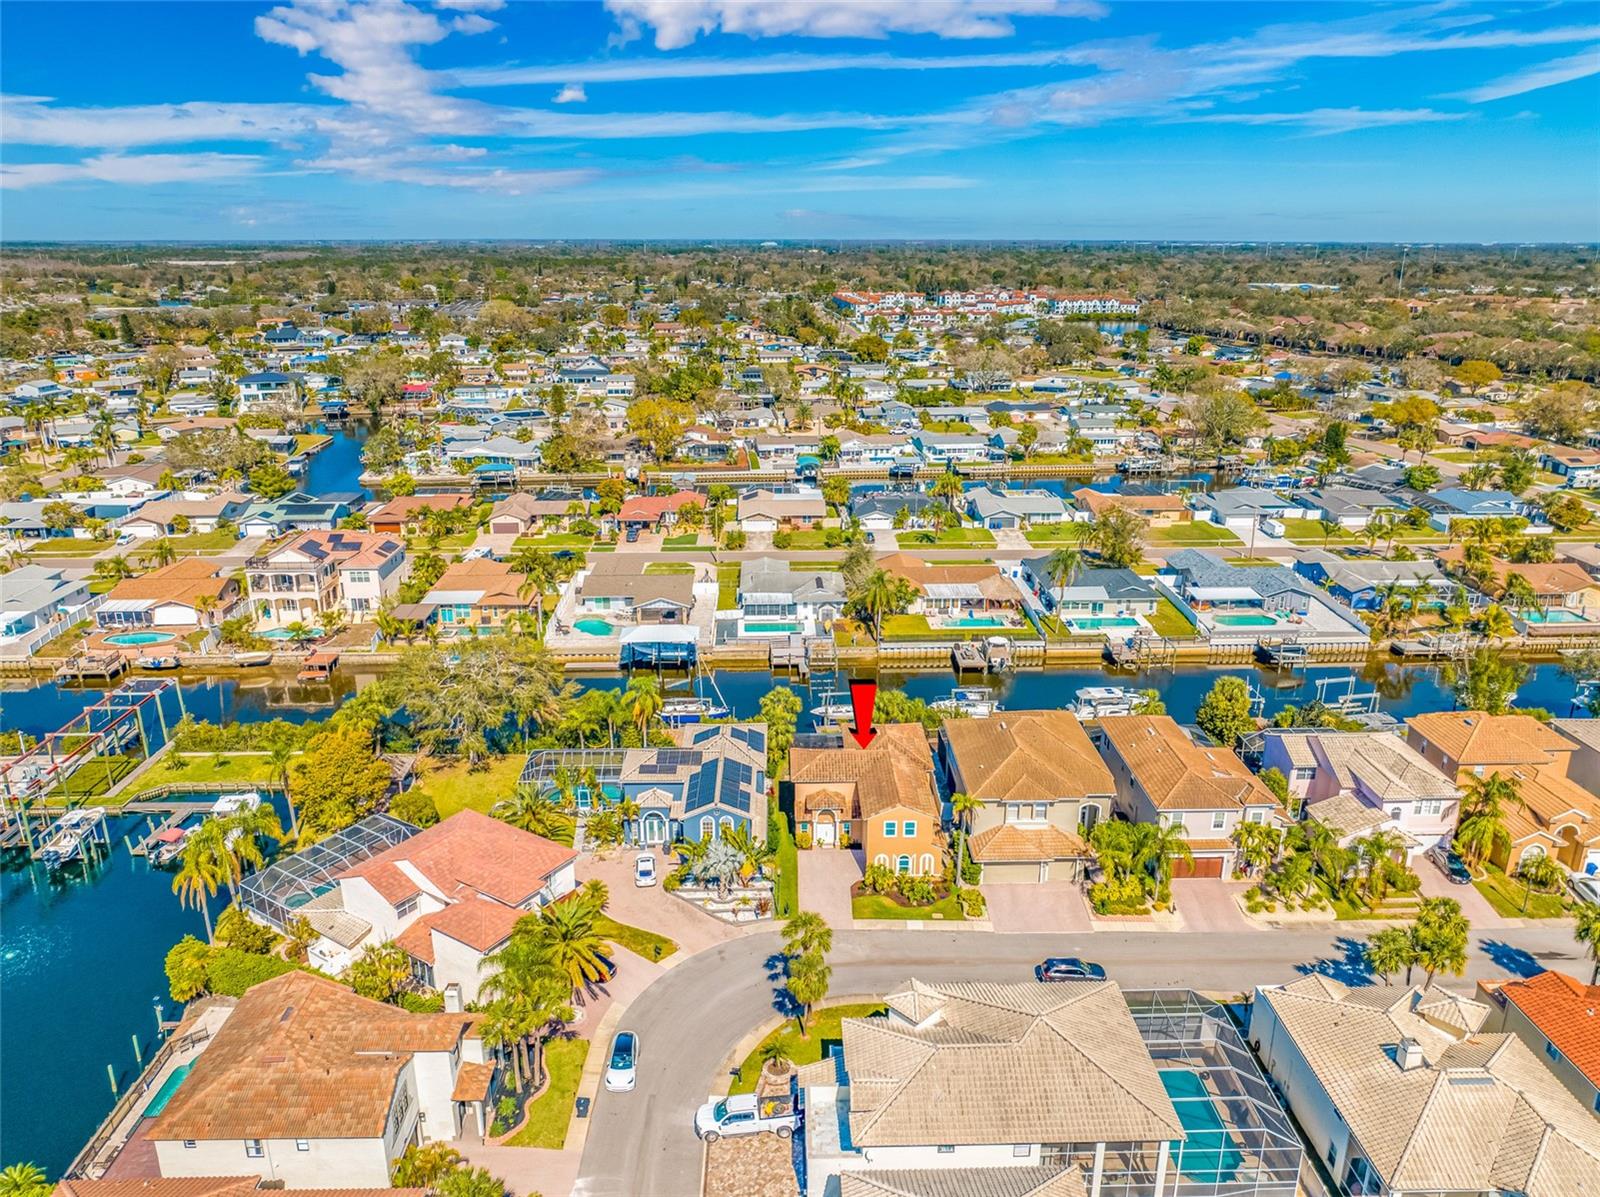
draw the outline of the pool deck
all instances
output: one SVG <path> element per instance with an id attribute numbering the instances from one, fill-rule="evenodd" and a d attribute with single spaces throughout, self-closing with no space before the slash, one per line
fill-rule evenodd
<path id="1" fill-rule="evenodd" d="M 547 625 L 544 639 L 551 651 L 558 655 L 619 657 L 622 634 L 642 625 L 630 620 L 619 620 L 613 613 L 580 613 L 577 607 L 578 584 L 575 580 L 564 588 Z M 718 591 L 716 566 L 704 563 L 696 563 L 693 587 L 694 604 L 686 622 L 701 629 L 700 647 L 703 653 L 716 645 L 715 620 Z M 596 635 L 582 630 L 576 625 L 587 620 L 604 621 L 613 626 L 609 635 Z"/>

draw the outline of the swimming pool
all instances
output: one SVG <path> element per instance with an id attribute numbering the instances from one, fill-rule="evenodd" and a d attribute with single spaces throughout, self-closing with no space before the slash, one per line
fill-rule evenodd
<path id="1" fill-rule="evenodd" d="M 967 615 L 951 620 L 946 620 L 942 626 L 952 628 L 999 628 L 1008 626 L 1006 621 L 1000 617 L 992 616 L 977 616 Z"/>
<path id="2" fill-rule="evenodd" d="M 1532 624 L 1584 623 L 1588 622 L 1581 613 L 1558 608 L 1544 611 L 1529 611 L 1520 613 L 1520 617 L 1526 622 Z"/>
<path id="3" fill-rule="evenodd" d="M 1268 627 L 1273 626 L 1279 621 L 1274 616 L 1266 614 L 1219 614 L 1212 617 L 1213 622 L 1219 626 L 1230 627 Z"/>
<path id="4" fill-rule="evenodd" d="M 615 630 L 613 625 L 605 620 L 594 618 L 577 619 L 573 625 L 576 630 L 589 635 L 601 637 L 610 635 Z"/>
<path id="5" fill-rule="evenodd" d="M 1069 617 L 1068 622 L 1074 629 L 1093 631 L 1107 629 L 1123 629 L 1140 627 L 1140 620 L 1130 617 Z"/>
<path id="6" fill-rule="evenodd" d="M 283 628 L 272 629 L 258 633 L 258 635 L 265 639 L 277 641 L 285 641 L 293 638 L 293 634 L 287 629 Z"/>
<path id="7" fill-rule="evenodd" d="M 1173 1155 L 1178 1158 L 1181 1173 L 1196 1183 L 1215 1185 L 1229 1184 L 1237 1179 L 1243 1156 L 1231 1139 L 1225 1123 L 1200 1076 L 1194 1072 L 1182 1068 L 1161 1070 L 1159 1075 L 1187 1136 L 1182 1142 L 1173 1144 Z"/>
<path id="8" fill-rule="evenodd" d="M 192 1068 L 192 1062 L 179 1065 L 168 1077 L 152 1100 L 142 1113 L 144 1117 L 155 1117 L 161 1114 Z"/>
<path id="9" fill-rule="evenodd" d="M 800 631 L 800 625 L 795 622 L 751 622 L 744 625 L 745 632 L 752 634 L 777 633 L 794 633 Z"/>
<path id="10" fill-rule="evenodd" d="M 143 646 L 167 642 L 176 639 L 176 634 L 160 632 L 132 632 L 112 635 L 106 637 L 106 643 L 119 646 Z"/>

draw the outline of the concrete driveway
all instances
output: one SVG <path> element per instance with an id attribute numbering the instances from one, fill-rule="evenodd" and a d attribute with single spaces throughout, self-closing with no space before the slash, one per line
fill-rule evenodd
<path id="1" fill-rule="evenodd" d="M 1412 867 L 1421 881 L 1420 894 L 1425 897 L 1450 898 L 1460 903 L 1462 911 L 1474 928 L 1492 929 L 1518 925 L 1517 921 L 1501 917 L 1475 885 L 1452 884 L 1431 859 L 1424 856 L 1415 861 Z"/>
<path id="2" fill-rule="evenodd" d="M 800 904 L 802 909 L 819 913 L 832 928 L 849 928 L 853 922 L 850 887 L 864 875 L 862 850 L 823 848 L 798 852 Z"/>
<path id="3" fill-rule="evenodd" d="M 1050 933 L 1073 934 L 1087 933 L 1093 930 L 1086 901 L 1078 883 L 1069 881 L 1050 881 L 1030 883 L 992 883 L 981 886 L 994 930 L 1001 933 Z"/>
<path id="4" fill-rule="evenodd" d="M 1232 933 L 1261 931 L 1261 927 L 1246 918 L 1234 899 L 1235 895 L 1250 887 L 1248 883 L 1211 878 L 1176 879 L 1172 882 L 1173 894 L 1186 931 Z"/>

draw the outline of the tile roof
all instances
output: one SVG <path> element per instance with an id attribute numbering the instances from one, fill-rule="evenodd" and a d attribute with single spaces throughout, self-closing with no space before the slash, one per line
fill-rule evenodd
<path id="1" fill-rule="evenodd" d="M 1083 1174 L 1073 1167 L 1002 1167 L 982 1168 L 882 1169 L 842 1171 L 839 1176 L 839 1197 L 1084 1197 L 1086 1190 Z"/>
<path id="2" fill-rule="evenodd" d="M 1116 784 L 1075 716 L 1059 709 L 1000 713 L 986 720 L 957 719 L 945 722 L 941 733 L 956 763 L 968 794 L 986 800 L 1047 800 L 1114 794 Z"/>
<path id="3" fill-rule="evenodd" d="M 433 890 L 449 901 L 477 892 L 510 906 L 520 906 L 544 887 L 549 876 L 578 855 L 573 850 L 480 813 L 466 809 L 372 857 L 340 875 L 340 879 L 360 877 L 372 884 L 392 905 L 422 890 L 413 873 L 421 876 Z"/>
<path id="4" fill-rule="evenodd" d="M 59 1181 L 52 1197 L 245 1197 L 265 1191 L 263 1178 L 258 1175 L 233 1177 L 150 1177 L 131 1179 L 64 1179 Z M 426 1188 L 345 1189 L 308 1189 L 278 1188 L 270 1191 L 274 1194 L 305 1194 L 309 1197 L 428 1197 Z"/>
<path id="5" fill-rule="evenodd" d="M 1436 993 L 1416 987 L 1348 987 L 1326 976 L 1310 976 L 1287 985 L 1257 991 L 1276 1016 L 1368 1158 L 1392 1190 L 1512 1191 L 1532 1197 L 1563 1197 L 1600 1191 L 1600 1125 L 1515 1035 L 1475 1033 L 1444 1025 L 1422 1012 L 1436 1006 Z M 1416 1040 L 1424 1056 L 1421 1065 L 1402 1070 L 1394 1056 L 1401 1038 Z M 1481 1023 L 1480 1005 L 1459 998 L 1452 1009 Z"/>
<path id="6" fill-rule="evenodd" d="M 460 1014 L 416 1014 L 359 996 L 337 983 L 299 969 L 254 986 L 245 993 L 154 1124 L 148 1137 L 155 1140 L 215 1139 L 370 1138 L 382 1136 L 400 1075 L 416 1052 L 449 1052 L 461 1039 L 468 1021 Z"/>
<path id="7" fill-rule="evenodd" d="M 1522 805 L 1510 804 L 1502 816 L 1510 842 L 1517 844 L 1532 837 L 1542 838 L 1551 843 L 1562 843 L 1564 831 L 1571 830 L 1579 844 L 1600 843 L 1600 799 L 1554 768 L 1534 766 L 1512 766 L 1497 771 L 1516 781 Z"/>
<path id="8" fill-rule="evenodd" d="M 1169 715 L 1108 717 L 1101 720 L 1101 729 L 1109 746 L 1115 749 L 1151 802 L 1159 809 L 1182 810 L 1241 809 L 1246 806 L 1280 806 L 1278 798 L 1249 770 L 1232 750 L 1218 747 L 1204 748 L 1196 744 Z"/>
<path id="9" fill-rule="evenodd" d="M 395 520 L 408 521 L 430 510 L 452 511 L 472 506 L 474 501 L 471 495 L 460 493 L 396 496 L 367 514 L 369 523 L 381 521 L 386 522 Z"/>
<path id="10" fill-rule="evenodd" d="M 693 490 L 681 490 L 669 495 L 633 496 L 624 501 L 616 517 L 619 522 L 659 519 L 666 512 L 676 512 L 689 503 L 704 504 L 704 498 Z"/>
<path id="11" fill-rule="evenodd" d="M 1406 722 L 1412 730 L 1461 766 L 1486 765 L 1547 764 L 1556 760 L 1555 753 L 1572 751 L 1572 741 L 1528 715 L 1492 715 L 1482 711 L 1436 711 L 1410 717 Z"/>
<path id="12" fill-rule="evenodd" d="M 220 575 L 216 563 L 205 558 L 187 557 L 139 576 L 120 580 L 108 594 L 107 600 L 146 600 L 192 604 L 198 599 L 205 596 L 221 599 L 229 593 L 238 591 L 238 583 L 225 574 Z"/>
<path id="13" fill-rule="evenodd" d="M 285 563 L 279 560 L 282 555 L 299 554 L 317 562 L 331 560 L 342 568 L 377 568 L 405 549 L 399 540 L 388 534 L 341 530 L 312 530 L 303 532 L 260 556 L 266 568 Z"/>
<path id="14" fill-rule="evenodd" d="M 452 1101 L 482 1101 L 488 1097 L 497 1066 L 492 1062 L 482 1063 L 464 1061 L 459 1067 L 452 1095 Z"/>
<path id="15" fill-rule="evenodd" d="M 1119 989 L 1111 982 L 1054 986 L 978 983 L 931 985 L 912 980 L 906 990 L 889 996 L 890 1017 L 845 1020 L 842 1027 L 844 1064 L 850 1087 L 849 1137 L 855 1146 L 1053 1142 L 1144 1142 L 1184 1138 L 1184 1131 Z"/>
<path id="16" fill-rule="evenodd" d="M 1088 845 L 1079 837 L 1052 825 L 1025 828 L 1012 824 L 1002 824 L 972 836 L 970 851 L 972 858 L 982 863 L 1059 860 L 1087 857 L 1092 854 Z"/>
<path id="17" fill-rule="evenodd" d="M 1014 604 L 1022 603 L 1022 595 L 1013 581 L 999 572 L 998 567 L 992 564 L 971 566 L 929 563 L 906 552 L 897 552 L 878 559 L 878 566 L 888 572 L 904 578 L 925 593 L 930 586 L 947 585 L 967 585 L 975 587 L 987 601 Z"/>
<path id="18" fill-rule="evenodd" d="M 1389 732 L 1343 732 L 1318 730 L 1286 730 L 1280 733 L 1286 741 L 1301 740 L 1315 755 L 1316 763 L 1331 770 L 1342 790 L 1353 790 L 1357 782 L 1383 801 L 1412 801 L 1424 799 L 1454 799 L 1459 795 L 1456 785 L 1402 739 Z"/>
<path id="19" fill-rule="evenodd" d="M 430 964 L 436 962 L 432 934 L 436 931 L 482 954 L 487 954 L 508 940 L 517 922 L 526 912 L 515 907 L 473 896 L 416 919 L 396 937 L 395 943 L 410 956 Z"/>
<path id="20" fill-rule="evenodd" d="M 488 557 L 451 563 L 443 572 L 423 600 L 427 603 L 449 603 L 458 601 L 457 596 L 473 595 L 471 605 L 478 607 L 506 607 L 526 610 L 532 600 L 521 593 L 528 576 L 512 569 L 509 564 Z"/>
<path id="21" fill-rule="evenodd" d="M 852 817 L 870 817 L 896 805 L 935 815 L 940 814 L 932 756 L 925 731 L 919 724 L 891 724 L 882 726 L 868 747 L 863 749 L 848 735 L 842 748 L 813 749 L 793 748 L 789 760 L 789 777 L 792 782 L 818 782 L 839 786 L 843 792 L 853 792 Z"/>
<path id="22" fill-rule="evenodd" d="M 1498 991 L 1522 1012 L 1591 1083 L 1600 1088 L 1600 985 L 1585 985 L 1573 977 L 1551 970 L 1523 980 L 1508 981 Z"/>

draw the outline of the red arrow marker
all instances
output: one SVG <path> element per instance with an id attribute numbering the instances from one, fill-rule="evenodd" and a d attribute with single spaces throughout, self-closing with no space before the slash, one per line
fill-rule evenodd
<path id="1" fill-rule="evenodd" d="M 851 730 L 853 736 L 860 747 L 865 748 L 871 744 L 877 733 L 873 725 L 873 719 L 877 686 L 876 681 L 860 680 L 853 680 L 849 683 L 851 703 L 854 717 L 854 726 Z"/>

